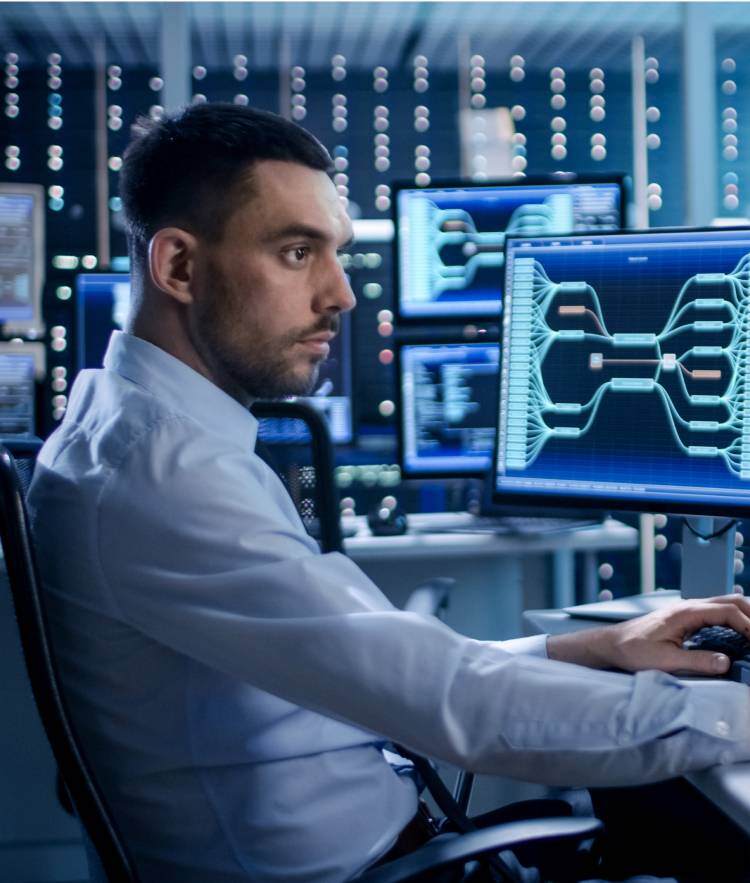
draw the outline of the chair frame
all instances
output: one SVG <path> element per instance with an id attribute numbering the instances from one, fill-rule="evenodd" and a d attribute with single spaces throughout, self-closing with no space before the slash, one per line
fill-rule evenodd
<path id="1" fill-rule="evenodd" d="M 316 485 L 315 490 L 316 504 L 319 514 L 321 548 L 323 552 L 343 552 L 343 541 L 340 522 L 339 497 L 334 480 L 335 458 L 333 445 L 325 419 L 309 404 L 295 400 L 259 400 L 254 403 L 251 410 L 256 419 L 299 419 L 305 423 L 310 433 L 310 442 L 313 462 L 316 470 Z M 273 445 L 268 445 L 269 450 L 273 451 Z"/>

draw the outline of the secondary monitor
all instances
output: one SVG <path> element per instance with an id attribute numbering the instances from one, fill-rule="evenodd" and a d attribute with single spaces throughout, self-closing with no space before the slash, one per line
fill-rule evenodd
<path id="1" fill-rule="evenodd" d="M 494 466 L 495 501 L 539 507 L 556 506 L 672 512 L 712 516 L 749 514 L 750 504 L 750 229 L 659 230 L 507 240 L 497 447 Z"/>
<path id="2" fill-rule="evenodd" d="M 408 477 L 430 478 L 453 475 L 484 475 L 491 465 L 495 431 L 499 346 L 497 342 L 477 343 L 420 343 L 402 343 L 398 348 L 398 367 L 400 394 L 399 415 L 400 460 L 403 473 Z"/>
<path id="3" fill-rule="evenodd" d="M 35 432 L 35 402 L 36 380 L 39 376 L 40 351 L 43 360 L 43 345 L 39 343 L 26 344 L 3 342 L 0 345 L 0 438 L 23 436 L 33 436 Z"/>
<path id="4" fill-rule="evenodd" d="M 45 255 L 44 220 L 44 190 L 38 185 L 0 183 L 0 323 L 6 326 L 6 332 L 11 331 L 19 334 L 42 329 L 41 306 L 44 279 Z"/>
<path id="5" fill-rule="evenodd" d="M 517 178 L 494 182 L 441 182 L 428 187 L 399 184 L 394 186 L 395 266 L 398 319 L 409 321 L 442 320 L 458 322 L 479 318 L 496 318 L 501 308 L 503 288 L 504 243 L 507 235 L 543 236 L 593 230 L 617 230 L 624 226 L 625 200 L 624 175 L 611 175 L 605 178 L 565 175 L 540 178 Z"/>
<path id="6" fill-rule="evenodd" d="M 130 275 L 123 273 L 84 273 L 76 276 L 76 292 L 78 347 L 78 369 L 101 367 L 112 330 L 123 328 L 130 308 Z M 311 396 L 304 399 L 325 415 L 334 443 L 349 443 L 353 436 L 351 380 L 351 322 L 348 314 L 342 317 L 340 332 L 331 343 L 329 357 L 321 366 L 316 386 Z"/>

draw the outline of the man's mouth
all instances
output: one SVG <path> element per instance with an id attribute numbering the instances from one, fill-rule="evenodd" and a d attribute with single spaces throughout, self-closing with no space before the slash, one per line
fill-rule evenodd
<path id="1" fill-rule="evenodd" d="M 318 333 L 300 340 L 299 343 L 306 348 L 320 354 L 325 358 L 330 350 L 330 342 L 335 335 L 332 331 Z"/>

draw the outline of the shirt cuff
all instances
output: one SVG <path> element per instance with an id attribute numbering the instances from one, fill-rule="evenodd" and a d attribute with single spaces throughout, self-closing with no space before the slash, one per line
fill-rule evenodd
<path id="1" fill-rule="evenodd" d="M 688 686 L 691 691 L 692 727 L 726 744 L 718 757 L 718 763 L 738 762 L 750 760 L 750 692 L 745 685 L 718 679 L 714 681 L 689 681 Z"/>
<path id="2" fill-rule="evenodd" d="M 539 657 L 544 659 L 548 658 L 547 649 L 547 641 L 548 635 L 544 634 L 540 634 L 530 636 L 501 642 L 499 642 L 499 646 L 505 651 L 515 655 L 529 655 Z"/>

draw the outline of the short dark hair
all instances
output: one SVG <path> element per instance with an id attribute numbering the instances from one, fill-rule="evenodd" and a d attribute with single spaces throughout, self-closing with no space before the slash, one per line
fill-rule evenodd
<path id="1" fill-rule="evenodd" d="M 323 145 L 305 129 L 276 114 L 254 108 L 226 103 L 206 103 L 190 106 L 179 112 L 157 120 L 139 117 L 133 128 L 133 139 L 125 151 L 120 177 L 120 189 L 126 221 L 131 260 L 143 258 L 149 240 L 158 229 L 174 224 L 212 241 L 221 239 L 226 221 L 251 190 L 235 187 L 241 179 L 246 179 L 253 163 L 263 160 L 277 160 L 293 162 L 331 173 L 331 159 Z"/>

